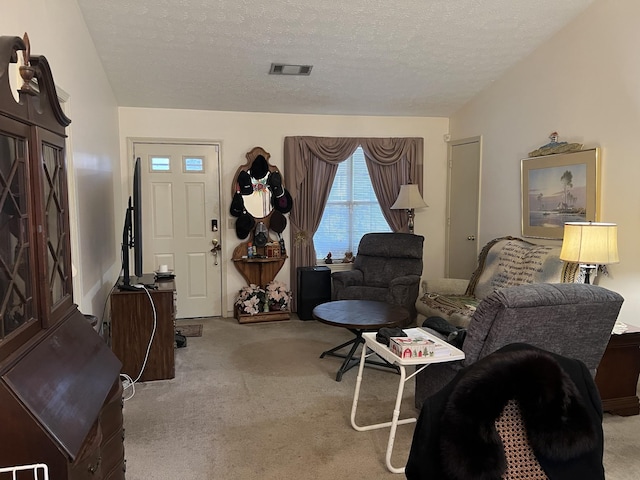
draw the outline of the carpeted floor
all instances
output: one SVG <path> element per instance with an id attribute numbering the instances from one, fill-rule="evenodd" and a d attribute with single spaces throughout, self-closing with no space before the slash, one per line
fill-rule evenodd
<path id="1" fill-rule="evenodd" d="M 388 429 L 357 433 L 350 425 L 350 414 L 357 369 L 346 372 L 341 383 L 334 380 L 341 360 L 333 357 L 319 358 L 320 353 L 350 338 L 349 331 L 312 321 L 293 320 L 282 322 L 240 325 L 233 319 L 203 319 L 203 336 L 189 339 L 188 347 L 176 350 L 176 379 L 137 384 L 136 394 L 124 407 L 126 438 L 127 480 L 304 480 L 405 478 L 387 471 L 384 463 Z M 640 443 L 640 416 L 624 417 L 604 415 L 606 480 L 636 480 L 640 465 L 637 449 Z M 365 370 L 358 412 L 358 422 L 364 424 L 390 420 L 399 376 L 389 371 L 369 367 Z M 414 424 L 398 426 L 392 463 L 398 467 L 406 462 Z M 406 384 L 401 417 L 413 415 L 413 379 Z"/>

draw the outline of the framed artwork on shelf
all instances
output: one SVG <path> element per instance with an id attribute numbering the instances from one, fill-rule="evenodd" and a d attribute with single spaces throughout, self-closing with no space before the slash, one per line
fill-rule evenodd
<path id="1" fill-rule="evenodd" d="M 522 235 L 526 237 L 563 239 L 564 222 L 586 222 L 599 220 L 600 190 L 600 148 L 595 148 L 576 152 L 528 158 L 521 160 L 521 203 Z"/>

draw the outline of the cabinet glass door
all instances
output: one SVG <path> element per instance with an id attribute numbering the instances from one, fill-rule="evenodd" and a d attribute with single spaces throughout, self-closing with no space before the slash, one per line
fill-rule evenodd
<path id="1" fill-rule="evenodd" d="M 34 317 L 34 302 L 32 288 L 32 247 L 30 239 L 28 180 L 26 176 L 26 143 L 24 139 L 0 133 L 0 341 Z"/>
<path id="2" fill-rule="evenodd" d="M 68 213 L 65 208 L 66 188 L 66 175 L 64 165 L 64 152 L 62 148 L 53 144 L 42 142 L 42 150 L 43 196 L 46 233 L 47 272 L 49 285 L 50 305 L 55 306 L 71 292 L 71 285 L 68 265 L 70 265 L 68 219 Z"/>

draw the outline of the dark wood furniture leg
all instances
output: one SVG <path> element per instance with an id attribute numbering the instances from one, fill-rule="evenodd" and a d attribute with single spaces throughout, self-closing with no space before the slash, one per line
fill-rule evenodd
<path id="1" fill-rule="evenodd" d="M 637 388 L 640 371 L 640 328 L 631 326 L 625 333 L 612 335 L 597 371 L 595 381 L 602 399 L 603 410 L 618 415 L 625 416 L 638 415 L 640 411 L 640 404 L 637 392 Z"/>

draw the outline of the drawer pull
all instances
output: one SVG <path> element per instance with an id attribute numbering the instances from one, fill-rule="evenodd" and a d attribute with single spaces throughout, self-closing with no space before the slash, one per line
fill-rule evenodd
<path id="1" fill-rule="evenodd" d="M 99 456 L 95 465 L 93 465 L 89 466 L 88 470 L 92 475 L 96 473 L 96 471 L 98 471 L 102 460 L 101 455 L 100 458 Z"/>

